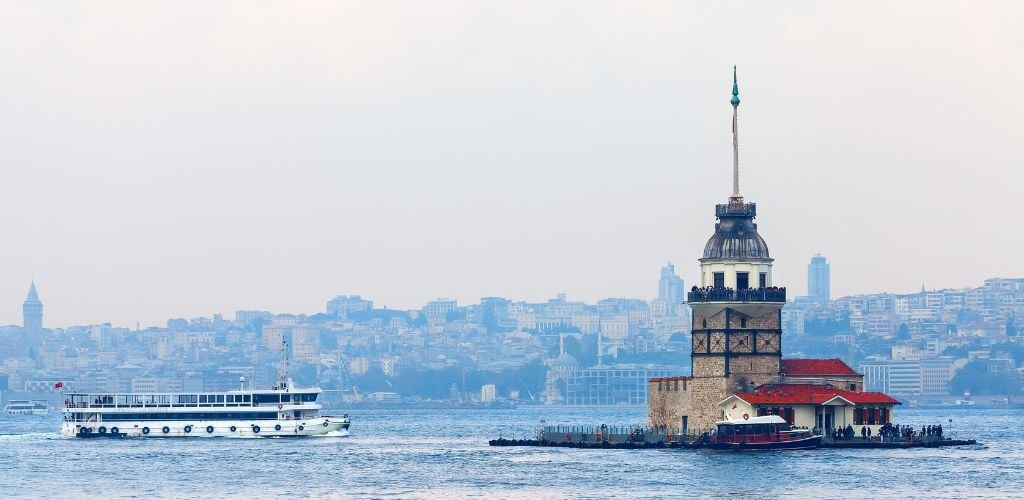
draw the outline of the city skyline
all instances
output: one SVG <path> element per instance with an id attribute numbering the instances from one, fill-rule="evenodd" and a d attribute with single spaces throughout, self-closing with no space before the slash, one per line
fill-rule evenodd
<path id="1" fill-rule="evenodd" d="M 375 309 L 388 309 L 405 312 L 419 311 L 430 317 L 432 308 L 442 304 L 451 309 L 467 306 L 481 306 L 486 308 L 493 300 L 515 303 L 536 305 L 558 301 L 565 301 L 593 306 L 605 300 L 639 300 L 649 305 L 655 302 L 672 302 L 663 297 L 663 292 L 674 294 L 681 293 L 681 304 L 685 304 L 685 295 L 689 288 L 678 288 L 684 280 L 675 275 L 673 263 L 669 263 L 661 268 L 660 276 L 654 286 L 656 293 L 648 297 L 613 295 L 592 299 L 574 296 L 559 291 L 546 297 L 532 298 L 493 295 L 463 299 L 438 295 L 408 307 L 393 307 L 379 301 L 375 298 L 357 293 L 344 293 L 322 298 L 319 308 L 296 310 L 279 310 L 255 307 L 245 307 L 229 310 L 216 310 L 197 315 L 189 315 L 169 313 L 164 319 L 151 324 L 143 324 L 137 321 L 132 325 L 109 321 L 57 324 L 48 321 L 44 324 L 43 316 L 44 301 L 39 297 L 34 280 L 30 285 L 27 296 L 22 303 L 22 320 L 17 323 L 0 323 L 0 327 L 9 326 L 23 326 L 28 334 L 35 334 L 44 329 L 106 324 L 116 327 L 160 328 L 174 322 L 216 317 L 232 317 L 237 321 L 236 314 L 267 313 L 274 315 L 289 315 L 314 316 L 325 312 L 330 315 L 353 311 L 369 311 Z M 813 296 L 790 296 L 788 303 L 801 312 L 809 302 L 829 303 L 882 295 L 897 297 L 917 296 L 928 293 L 974 289 L 993 280 L 1015 280 L 1021 278 L 1009 276 L 987 277 L 972 286 L 964 287 L 941 286 L 902 292 L 878 290 L 855 294 L 831 297 L 823 301 Z M 814 271 L 809 264 L 806 277 L 809 282 Z M 820 254 L 815 254 L 811 261 L 824 257 Z M 801 327 L 796 333 L 802 334 Z"/>
<path id="2" fill-rule="evenodd" d="M 539 300 L 561 292 L 590 301 L 609 296 L 652 297 L 650 272 L 670 259 L 686 282 L 696 283 L 697 249 L 710 228 L 707 208 L 729 193 L 730 145 L 723 93 L 732 64 L 738 64 L 744 87 L 741 148 L 745 195 L 758 202 L 762 231 L 780 260 L 774 277 L 802 295 L 804 260 L 820 250 L 834 261 L 832 295 L 974 285 L 989 277 L 1022 275 L 1016 256 L 1024 237 L 991 214 L 1016 212 L 1015 197 L 994 194 L 993 184 L 1022 185 L 1021 103 L 1005 94 L 1024 83 L 1024 73 L 1011 63 L 1022 58 L 1021 5 L 1010 3 L 853 6 L 793 3 L 768 6 L 725 2 L 699 7 L 654 3 L 632 8 L 569 2 L 543 8 L 412 6 L 398 13 L 379 6 L 310 4 L 295 8 L 115 3 L 66 8 L 32 3 L 0 4 L 0 103 L 0 159 L 7 175 L 0 189 L 0 324 L 16 324 L 26 285 L 34 275 L 47 305 L 48 324 L 157 324 L 167 316 L 199 316 L 239 309 L 310 310 L 337 293 L 360 293 L 390 307 L 412 308 L 440 295 L 465 300 L 494 295 Z"/>

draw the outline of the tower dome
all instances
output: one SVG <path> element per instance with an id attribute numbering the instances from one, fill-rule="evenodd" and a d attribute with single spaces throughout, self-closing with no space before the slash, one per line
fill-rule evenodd
<path id="1" fill-rule="evenodd" d="M 752 203 L 733 203 L 716 206 L 716 216 L 718 220 L 715 232 L 708 241 L 705 246 L 702 259 L 712 259 L 746 261 L 753 260 L 771 260 L 766 242 L 757 231 L 757 225 L 752 221 L 756 216 L 756 204 Z"/>

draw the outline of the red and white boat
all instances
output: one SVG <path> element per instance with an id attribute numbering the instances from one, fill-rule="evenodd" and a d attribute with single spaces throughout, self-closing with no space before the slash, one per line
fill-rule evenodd
<path id="1" fill-rule="evenodd" d="M 820 446 L 822 436 L 813 434 L 810 430 L 802 429 L 795 429 L 784 419 L 777 415 L 764 416 L 716 422 L 716 428 L 709 434 L 709 441 L 712 448 L 743 450 L 802 449 L 816 448 Z"/>

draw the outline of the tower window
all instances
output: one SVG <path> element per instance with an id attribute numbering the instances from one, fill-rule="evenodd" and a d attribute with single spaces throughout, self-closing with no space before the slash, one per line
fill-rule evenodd
<path id="1" fill-rule="evenodd" d="M 744 290 L 749 288 L 749 273 L 745 272 L 736 272 L 736 290 Z"/>
<path id="2" fill-rule="evenodd" d="M 760 273 L 759 278 L 759 287 L 762 288 L 767 288 L 767 273 Z"/>
<path id="3" fill-rule="evenodd" d="M 747 322 L 746 318 L 741 318 L 740 323 L 741 328 L 746 328 L 747 324 Z"/>
<path id="4" fill-rule="evenodd" d="M 703 319 L 702 322 L 702 328 L 707 328 L 707 323 L 706 319 Z"/>
<path id="5" fill-rule="evenodd" d="M 713 275 L 713 286 L 716 288 L 725 288 L 724 277 L 724 272 L 714 272 Z"/>

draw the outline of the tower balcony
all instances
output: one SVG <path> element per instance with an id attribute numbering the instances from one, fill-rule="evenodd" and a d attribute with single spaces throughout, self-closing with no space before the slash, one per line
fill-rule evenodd
<path id="1" fill-rule="evenodd" d="M 687 293 L 687 301 L 699 303 L 716 302 L 729 302 L 782 303 L 786 303 L 786 292 L 785 288 L 773 287 L 765 288 L 737 290 L 727 288 L 698 288 Z"/>
<path id="2" fill-rule="evenodd" d="M 727 204 L 720 204 L 716 205 L 716 217 L 720 218 L 732 216 L 751 217 L 756 217 L 756 203 L 745 203 L 741 201 L 737 202 L 731 202 Z"/>

